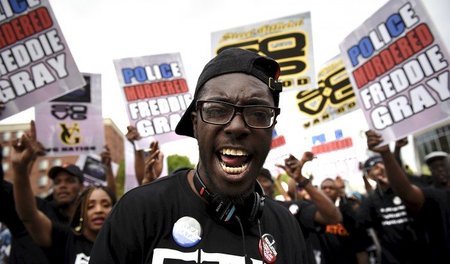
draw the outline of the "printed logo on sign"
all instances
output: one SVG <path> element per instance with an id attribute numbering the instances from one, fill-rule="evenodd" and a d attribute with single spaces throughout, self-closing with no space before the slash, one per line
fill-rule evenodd
<path id="1" fill-rule="evenodd" d="M 67 118 L 68 117 L 73 120 L 83 120 L 87 119 L 87 114 L 88 110 L 87 106 L 83 105 L 72 105 L 66 104 L 62 105 L 56 104 L 58 105 L 52 105 L 51 108 L 52 108 L 51 112 L 52 116 L 59 120 L 63 120 Z"/>
<path id="2" fill-rule="evenodd" d="M 251 39 L 246 39 L 243 41 L 222 46 L 219 46 L 215 54 L 217 54 L 226 49 L 233 47 L 238 47 L 263 54 L 276 60 L 279 64 L 281 68 L 281 76 L 283 87 L 303 86 L 312 82 L 308 76 L 298 77 L 308 69 L 307 59 L 308 55 L 306 51 L 308 46 L 306 34 L 301 31 L 296 31 L 294 32 L 284 32 L 263 37 Z"/>
<path id="3" fill-rule="evenodd" d="M 348 75 L 343 66 L 328 73 L 319 80 L 317 89 L 301 91 L 297 94 L 298 107 L 300 112 L 314 119 L 303 124 L 304 129 L 325 121 L 331 119 L 333 115 L 341 115 L 347 113 L 356 107 L 356 99 Z"/>
<path id="4" fill-rule="evenodd" d="M 75 123 L 71 126 L 69 126 L 65 123 L 61 123 L 60 126 L 62 130 L 60 136 L 61 141 L 65 144 L 68 145 L 75 145 L 80 143 L 81 139 L 82 138 L 78 135 L 80 134 L 80 129 L 78 123 Z"/>

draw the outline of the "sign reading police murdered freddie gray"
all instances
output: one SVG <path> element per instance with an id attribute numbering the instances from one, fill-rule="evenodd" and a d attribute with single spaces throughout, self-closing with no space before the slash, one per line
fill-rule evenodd
<path id="1" fill-rule="evenodd" d="M 63 156 L 87 154 L 93 153 L 98 154 L 103 150 L 104 144 L 104 127 L 102 113 L 101 88 L 101 76 L 98 74 L 92 74 L 84 73 L 85 85 L 81 88 L 70 92 L 49 102 L 41 103 L 35 107 L 36 132 L 38 140 L 42 143 L 46 150 L 48 156 Z"/>
<path id="2" fill-rule="evenodd" d="M 136 149 L 147 149 L 152 141 L 157 140 L 161 143 L 163 143 L 182 138 L 175 134 L 174 130 L 184 112 L 192 100 L 185 77 L 185 73 L 182 64 L 180 53 L 172 53 L 170 54 L 164 54 L 132 58 L 127 58 L 114 61 L 116 70 L 125 98 L 128 117 L 131 125 L 136 127 L 141 139 L 135 142 Z"/>
<path id="3" fill-rule="evenodd" d="M 353 86 L 358 97 L 359 106 L 363 110 L 370 128 L 381 134 L 385 140 L 384 144 L 439 123 L 449 118 L 450 110 L 449 67 L 448 61 L 449 55 L 422 4 L 418 1 L 395 0 L 389 2 L 378 11 L 344 40 L 340 47 L 347 68 L 350 73 Z"/>
<path id="4" fill-rule="evenodd" d="M 35 105 L 53 98 L 83 86 L 83 79 L 78 70 L 48 2 L 43 0 L 29 0 L 25 1 L 0 1 L 0 101 L 6 105 L 0 116 L 3 119 Z"/>

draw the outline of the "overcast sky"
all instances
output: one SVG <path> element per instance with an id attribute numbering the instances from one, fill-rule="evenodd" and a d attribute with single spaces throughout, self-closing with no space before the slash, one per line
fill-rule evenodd
<path id="1" fill-rule="evenodd" d="M 189 85 L 193 91 L 197 78 L 205 63 L 211 58 L 211 32 L 222 30 L 300 13 L 311 12 L 315 66 L 318 67 L 339 53 L 339 45 L 343 39 L 378 9 L 388 1 L 381 0 L 362 0 L 358 1 L 342 0 L 224 0 L 129 0 L 125 1 L 111 0 L 50 0 L 53 10 L 75 60 L 81 72 L 98 73 L 102 76 L 103 117 L 111 118 L 124 133 L 128 122 L 118 81 L 113 64 L 113 59 L 177 52 L 181 54 Z M 435 19 L 435 23 L 448 47 L 450 47 L 450 31 L 448 14 L 450 10 L 450 0 L 426 0 L 424 4 Z M 34 110 L 30 109 L 1 121 L 0 124 L 15 123 L 25 123 L 34 118 Z"/>

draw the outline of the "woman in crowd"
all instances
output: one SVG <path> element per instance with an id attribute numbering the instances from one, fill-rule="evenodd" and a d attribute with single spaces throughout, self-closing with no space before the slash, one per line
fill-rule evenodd
<path id="1" fill-rule="evenodd" d="M 36 140 L 35 127 L 32 121 L 30 131 L 12 142 L 11 160 L 14 178 L 14 184 L 13 188 L 15 204 L 18 215 L 24 224 L 27 230 L 35 242 L 45 250 L 52 264 L 53 263 L 81 263 L 88 262 L 91 249 L 99 231 L 110 212 L 116 200 L 112 191 L 104 187 L 90 187 L 85 189 L 79 197 L 77 203 L 72 219 L 70 227 L 61 224 L 52 220 L 38 208 L 31 187 L 29 176 L 32 167 L 38 157 L 45 154 L 43 146 Z M 67 195 L 67 192 L 60 195 Z"/>

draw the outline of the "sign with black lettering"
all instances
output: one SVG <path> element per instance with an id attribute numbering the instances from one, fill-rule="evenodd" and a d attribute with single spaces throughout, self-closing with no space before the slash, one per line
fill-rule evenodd
<path id="1" fill-rule="evenodd" d="M 83 79 L 76 65 L 53 13 L 47 0 L 29 0 L 25 1 L 1 1 L 0 6 L 0 101 L 5 103 L 5 109 L 1 112 L 0 119 L 3 119 L 40 103 L 51 99 L 83 86 Z"/>
<path id="2" fill-rule="evenodd" d="M 358 99 L 359 106 L 364 112 L 369 127 L 382 135 L 386 144 L 397 139 L 427 128 L 449 119 L 450 107 L 449 55 L 421 1 L 411 0 L 391 0 L 348 36 L 340 46 L 341 52 L 347 68 L 350 73 L 353 87 Z"/>
<path id="3" fill-rule="evenodd" d="M 256 52 L 274 59 L 280 64 L 281 70 L 280 80 L 283 82 L 283 91 L 300 90 L 310 88 L 314 88 L 315 84 L 314 61 L 313 54 L 311 21 L 309 12 L 306 13 L 280 18 L 212 33 L 212 55 L 215 56 L 222 50 L 232 47 L 238 47 Z"/>
<path id="4" fill-rule="evenodd" d="M 327 62 L 320 70 L 317 77 L 318 81 L 318 86 L 314 89 L 310 89 L 297 92 L 296 98 L 297 102 L 298 110 L 303 117 L 302 120 L 304 129 L 308 129 L 312 127 L 335 119 L 353 111 L 358 108 L 354 91 L 353 91 L 349 76 L 344 64 L 340 56 L 336 56 Z"/>
<path id="5" fill-rule="evenodd" d="M 95 153 L 99 154 L 103 150 L 104 144 L 104 129 L 102 113 L 101 88 L 101 76 L 98 74 L 90 74 L 84 73 L 85 85 L 81 88 L 59 97 L 49 102 L 39 104 L 35 108 L 35 118 L 37 137 L 46 149 L 47 155 L 54 156 L 62 156 L 77 155 Z"/>
<path id="6" fill-rule="evenodd" d="M 164 54 L 115 60 L 114 63 L 119 80 L 123 93 L 129 120 L 131 125 L 136 127 L 140 135 L 141 139 L 135 142 L 136 149 L 147 149 L 152 141 L 158 140 L 161 144 L 182 138 L 175 134 L 175 128 L 184 112 L 192 101 L 192 96 L 189 91 L 181 58 L 180 53 L 173 53 L 169 54 Z"/>
<path id="7" fill-rule="evenodd" d="M 274 138 L 273 147 L 278 146 L 282 143 L 285 144 L 280 148 L 273 148 L 269 160 L 276 160 L 288 153 L 296 153 L 302 147 L 299 143 L 299 136 L 304 129 L 303 127 L 305 116 L 301 113 L 296 96 L 301 91 L 311 89 L 317 87 L 315 76 L 312 36 L 312 31 L 310 13 L 305 13 L 274 19 L 252 24 L 215 32 L 212 33 L 212 55 L 214 56 L 223 50 L 232 47 L 238 47 L 256 52 L 274 59 L 280 64 L 281 71 L 280 80 L 283 85 L 283 91 L 280 96 L 280 100 L 279 105 L 281 109 L 281 113 L 277 119 L 277 138 Z"/>

